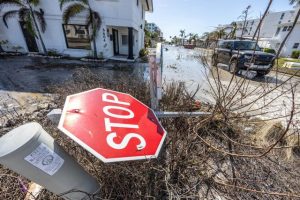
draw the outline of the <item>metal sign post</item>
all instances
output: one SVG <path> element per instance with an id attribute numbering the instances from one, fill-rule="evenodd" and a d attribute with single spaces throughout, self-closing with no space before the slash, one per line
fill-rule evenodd
<path id="1" fill-rule="evenodd" d="M 96 179 L 87 173 L 69 154 L 65 152 L 43 128 L 37 123 L 29 123 L 14 129 L 0 138 L 0 163 L 15 172 L 33 181 L 65 199 L 79 200 L 86 199 L 91 199 L 89 195 L 96 195 L 99 191 L 100 187 Z"/>

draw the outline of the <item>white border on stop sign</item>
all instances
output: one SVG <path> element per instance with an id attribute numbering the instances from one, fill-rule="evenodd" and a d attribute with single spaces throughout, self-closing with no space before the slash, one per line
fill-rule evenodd
<path id="1" fill-rule="evenodd" d="M 91 90 L 71 95 L 67 96 L 62 113 L 58 127 L 58 129 L 68 136 L 77 143 L 91 153 L 96 157 L 105 163 L 109 163 L 116 162 L 126 161 L 141 160 L 158 158 L 161 148 L 165 140 L 167 133 L 163 126 L 161 124 L 156 115 L 154 111 L 146 105 L 131 95 L 129 94 L 115 91 L 101 88 L 97 88 Z M 64 122 L 67 110 L 67 105 L 71 97 L 80 95 L 92 92 L 97 90 L 105 90 L 103 91 L 113 92 L 121 94 L 130 96 L 130 97 L 135 99 L 140 103 L 146 107 L 153 112 L 156 119 L 159 124 L 162 128 L 164 132 L 164 134 L 162 138 L 155 154 L 156 155 L 152 155 L 138 156 L 132 157 L 112 158 L 106 158 L 104 157 L 86 144 L 70 132 L 63 127 L 63 122 Z"/>

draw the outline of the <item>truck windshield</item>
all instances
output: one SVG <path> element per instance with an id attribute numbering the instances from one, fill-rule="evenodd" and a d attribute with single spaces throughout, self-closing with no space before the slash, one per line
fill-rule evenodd
<path id="1" fill-rule="evenodd" d="M 237 50 L 250 50 L 261 51 L 260 47 L 255 43 L 257 42 L 247 41 L 237 41 L 239 42 L 234 42 L 234 49 Z"/>

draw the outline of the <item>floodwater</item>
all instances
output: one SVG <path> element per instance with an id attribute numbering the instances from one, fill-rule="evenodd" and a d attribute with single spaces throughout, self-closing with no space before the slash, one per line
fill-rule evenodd
<path id="1" fill-rule="evenodd" d="M 48 87 L 52 85 L 59 85 L 72 78 L 73 74 L 80 68 L 89 68 L 93 74 L 101 74 L 101 77 L 105 77 L 109 81 L 114 80 L 116 81 L 121 78 L 130 79 L 133 77 L 139 77 L 143 79 L 147 70 L 147 63 L 130 63 L 110 62 L 92 64 L 76 60 L 55 59 L 51 59 L 36 57 L 18 56 L 20 57 L 10 57 L 0 58 L 0 125 L 6 121 L 1 118 L 5 113 L 5 112 L 17 110 L 21 113 L 24 112 L 31 113 L 35 111 L 37 107 L 47 102 L 51 102 L 52 95 L 47 93 L 48 91 Z"/>
<path id="2" fill-rule="evenodd" d="M 195 98 L 196 99 L 207 102 L 213 102 L 213 99 L 208 96 L 207 94 L 209 87 L 207 80 L 209 76 L 210 70 L 204 66 L 199 57 L 200 53 L 197 51 L 178 47 L 168 46 L 164 46 L 163 59 L 163 82 L 165 85 L 169 83 L 175 82 L 184 83 L 189 93 L 192 94 L 196 93 Z"/>
<path id="3" fill-rule="evenodd" d="M 72 60 L 50 59 L 34 57 L 20 56 L 22 57 L 13 57 L 2 59 L 0 59 L 0 91 L 36 92 L 42 93 L 46 91 L 48 86 L 62 83 L 71 78 L 76 70 L 82 67 L 87 67 L 94 73 L 99 73 L 104 74 L 108 77 L 113 78 L 126 77 L 139 76 L 143 77 L 147 64 L 143 63 L 121 63 L 109 62 L 94 64 L 87 63 L 82 61 Z"/>

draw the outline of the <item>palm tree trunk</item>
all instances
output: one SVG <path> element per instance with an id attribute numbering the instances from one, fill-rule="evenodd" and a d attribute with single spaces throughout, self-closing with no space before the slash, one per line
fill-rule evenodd
<path id="1" fill-rule="evenodd" d="M 96 42 L 96 38 L 94 38 L 93 41 L 93 48 L 94 54 L 94 58 L 97 59 L 97 51 Z"/>
<path id="2" fill-rule="evenodd" d="M 97 52 L 96 39 L 96 35 L 94 35 L 95 28 L 94 19 L 94 15 L 91 9 L 92 8 L 89 8 L 90 16 L 91 16 L 91 20 L 92 32 L 93 32 L 92 36 L 93 50 L 94 58 L 97 59 Z"/>
<path id="3" fill-rule="evenodd" d="M 44 54 L 47 55 L 47 51 L 43 40 L 41 34 L 40 30 L 37 23 L 33 10 L 31 6 L 31 5 L 28 0 L 27 0 L 27 4 L 28 4 L 30 10 L 31 16 L 33 20 L 35 28 L 38 34 L 38 36 L 40 40 Z"/>
<path id="4" fill-rule="evenodd" d="M 273 2 L 273 0 L 270 0 L 268 5 L 261 19 L 260 20 L 258 25 L 252 38 L 252 40 L 254 40 L 258 32 L 258 31 L 261 27 L 262 23 L 264 20 L 266 16 L 267 15 L 270 8 Z"/>

